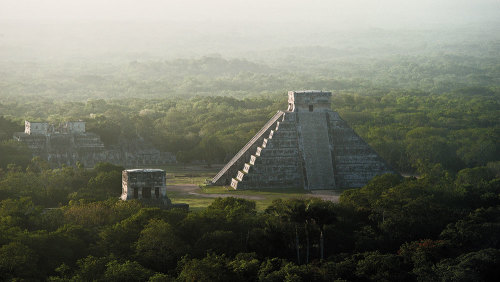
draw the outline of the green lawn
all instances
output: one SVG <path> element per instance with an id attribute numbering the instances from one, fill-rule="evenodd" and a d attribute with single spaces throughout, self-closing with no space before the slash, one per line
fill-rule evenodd
<path id="1" fill-rule="evenodd" d="M 194 211 L 205 208 L 216 198 L 208 198 L 201 195 L 222 194 L 236 197 L 240 196 L 256 202 L 257 210 L 262 211 L 270 205 L 272 204 L 273 200 L 278 199 L 293 199 L 291 198 L 302 199 L 312 197 L 311 193 L 304 191 L 295 191 L 291 192 L 277 191 L 233 190 L 226 187 L 218 186 L 211 187 L 203 187 L 194 191 L 200 195 L 192 195 L 177 191 L 167 191 L 167 195 L 171 199 L 173 203 L 186 203 L 190 205 L 190 209 Z M 252 198 L 257 197 L 259 198 Z"/>
<path id="2" fill-rule="evenodd" d="M 283 189 L 250 190 L 235 190 L 230 187 L 224 186 L 202 186 L 200 190 L 207 194 L 227 194 L 237 196 L 255 197 L 259 197 L 261 199 L 250 199 L 256 201 L 257 206 L 257 210 L 261 211 L 268 207 L 268 206 L 272 204 L 273 200 L 280 199 L 301 199 L 313 197 L 311 193 L 302 189 L 293 188 L 285 190 Z"/>
<path id="3" fill-rule="evenodd" d="M 205 185 L 205 181 L 214 177 L 222 166 L 220 165 L 209 168 L 205 166 L 181 166 L 177 165 L 173 166 L 161 167 L 167 171 L 167 185 L 171 185 L 194 184 L 199 186 L 193 192 L 201 195 L 195 195 L 180 191 L 171 191 L 167 190 L 167 194 L 173 203 L 185 203 L 189 204 L 191 210 L 196 211 L 206 208 L 215 198 L 208 196 L 215 194 L 222 194 L 239 197 L 240 196 L 256 202 L 257 210 L 261 211 L 271 205 L 273 200 L 278 199 L 289 199 L 296 198 L 300 199 L 313 197 L 311 193 L 300 188 L 282 189 L 250 190 L 235 190 L 228 186 L 209 186 Z"/>
<path id="4" fill-rule="evenodd" d="M 215 198 L 206 198 L 194 195 L 190 195 L 176 191 L 168 191 L 167 189 L 167 195 L 173 203 L 185 203 L 189 204 L 189 207 L 191 211 L 198 211 L 203 209 L 210 205 L 214 199 Z"/>
<path id="5" fill-rule="evenodd" d="M 167 185 L 184 184 L 195 184 L 199 185 L 204 184 L 206 180 L 210 180 L 215 176 L 222 166 L 223 165 L 218 165 L 210 167 L 202 165 L 190 165 L 186 166 L 178 165 L 169 165 L 171 166 L 160 167 L 166 171 L 167 179 Z"/>

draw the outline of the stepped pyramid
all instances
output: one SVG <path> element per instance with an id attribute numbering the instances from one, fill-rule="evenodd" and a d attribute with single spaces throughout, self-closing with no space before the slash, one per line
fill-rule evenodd
<path id="1" fill-rule="evenodd" d="M 394 172 L 375 151 L 350 128 L 346 122 L 342 120 L 338 113 L 331 110 L 331 92 L 311 91 L 288 91 L 288 98 L 289 105 L 287 111 L 278 111 L 264 126 L 229 162 L 212 180 L 213 185 L 230 185 L 235 189 L 296 188 L 301 187 L 307 190 L 352 188 L 364 186 L 370 179 L 377 175 Z"/>

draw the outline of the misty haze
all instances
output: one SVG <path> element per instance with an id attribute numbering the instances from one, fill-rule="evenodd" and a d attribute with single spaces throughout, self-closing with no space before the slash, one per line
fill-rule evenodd
<path id="1" fill-rule="evenodd" d="M 500 21 L 500 2 L 496 0 L 380 0 L 292 0 L 288 1 L 198 0 L 107 0 L 1 0 L 0 5 L 0 281 L 497 281 L 500 256 Z"/>

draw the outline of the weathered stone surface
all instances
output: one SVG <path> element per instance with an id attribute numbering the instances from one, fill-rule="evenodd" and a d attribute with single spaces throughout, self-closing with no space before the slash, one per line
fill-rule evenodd
<path id="1" fill-rule="evenodd" d="M 299 139 L 299 146 L 305 164 L 306 180 L 304 186 L 306 190 L 321 189 L 335 189 L 334 169 L 332 159 L 331 148 L 328 131 L 327 116 L 327 112 L 299 112 L 293 114 L 298 115 L 300 123 L 297 128 Z"/>
<path id="2" fill-rule="evenodd" d="M 168 200 L 166 193 L 166 175 L 164 170 L 158 169 L 130 169 L 122 171 L 122 194 L 120 198 L 123 200 L 138 199 L 149 199 Z"/>
<path id="3" fill-rule="evenodd" d="M 331 92 L 311 91 L 303 91 L 297 92 L 289 91 L 289 106 L 287 112 L 278 112 L 259 132 L 219 173 L 211 182 L 217 185 L 230 185 L 235 189 L 295 188 L 302 187 L 307 190 L 324 189 L 336 189 L 358 187 L 365 185 L 374 176 L 386 173 L 394 173 L 372 148 L 357 135 L 338 114 L 330 109 Z"/>
<path id="4" fill-rule="evenodd" d="M 228 185 L 233 182 L 233 178 L 242 167 L 247 163 L 251 163 L 251 159 L 256 152 L 258 146 L 265 147 L 268 142 L 263 140 L 269 136 L 271 131 L 276 129 L 277 123 L 284 115 L 284 111 L 278 111 L 257 133 L 226 165 L 219 172 L 212 180 L 212 183 L 216 183 L 218 185 Z"/>
<path id="5" fill-rule="evenodd" d="M 190 205 L 183 203 L 172 204 L 166 193 L 167 189 L 166 182 L 166 174 L 164 170 L 158 169 L 130 169 L 122 171 L 122 194 L 120 199 L 125 201 L 128 200 L 136 199 L 148 204 L 168 209 L 173 208 L 178 208 L 188 210 Z"/>
<path id="6" fill-rule="evenodd" d="M 46 123 L 36 123 L 25 121 L 25 132 L 14 133 L 14 139 L 24 143 L 32 150 L 33 156 L 39 156 L 45 159 L 54 167 L 58 167 L 62 165 L 74 165 L 79 162 L 86 167 L 92 167 L 99 162 L 107 162 L 128 167 L 137 167 L 151 165 L 161 165 L 175 163 L 175 156 L 167 152 L 161 152 L 145 142 L 141 140 L 121 140 L 117 145 L 106 148 L 98 135 L 90 132 L 85 132 L 85 122 L 81 121 L 69 122 L 62 123 L 58 126 Z"/>

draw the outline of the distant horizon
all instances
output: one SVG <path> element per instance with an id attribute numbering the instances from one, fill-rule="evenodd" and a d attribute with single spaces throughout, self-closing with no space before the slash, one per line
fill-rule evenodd
<path id="1" fill-rule="evenodd" d="M 52 0 L 37 1 L 33 0 L 3 0 L 0 4 L 0 19 L 5 20 L 34 21 L 54 21 L 58 22 L 77 21 L 121 21 L 152 22 L 163 21 L 186 22 L 234 22 L 299 23 L 303 25 L 331 24 L 340 25 L 348 28 L 354 26 L 397 27 L 410 27 L 440 24 L 451 25 L 471 24 L 480 22 L 497 21 L 500 17 L 500 1 L 492 0 L 448 0 L 434 1 L 430 0 L 410 1 L 383 0 L 379 1 L 361 0 L 341 0 L 333 1 L 313 0 L 305 1 L 301 0 L 273 1 L 256 0 L 249 2 L 241 0 L 215 0 L 211 1 L 189 0 L 182 1 L 178 0 L 164 1 L 156 0 L 140 1 L 132 0 L 109 0 L 105 1 L 93 0 L 74 0 L 70 1 Z"/>

